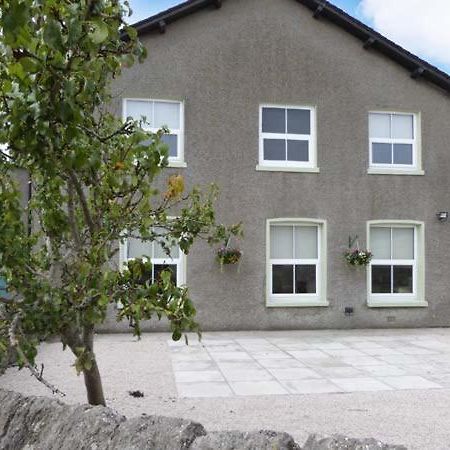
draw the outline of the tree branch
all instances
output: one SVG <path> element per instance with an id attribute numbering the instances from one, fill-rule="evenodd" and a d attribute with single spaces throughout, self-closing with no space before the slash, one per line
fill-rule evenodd
<path id="1" fill-rule="evenodd" d="M 20 358 L 24 362 L 24 366 L 28 368 L 32 376 L 34 376 L 38 381 L 51 390 L 53 394 L 57 394 L 63 397 L 67 395 L 49 382 L 43 377 L 43 364 L 40 371 L 37 369 L 36 365 L 31 364 L 19 345 L 19 340 L 16 334 L 20 324 L 20 314 L 16 314 L 13 319 L 11 325 L 9 329 L 9 338 L 11 346 L 15 349 Z"/>
<path id="2" fill-rule="evenodd" d="M 91 236 L 93 236 L 95 229 L 95 225 L 90 213 L 85 194 L 81 185 L 73 170 L 69 169 L 68 173 L 79 199 L 82 208 L 83 214 L 87 223 Z"/>
<path id="3" fill-rule="evenodd" d="M 71 180 L 68 180 L 68 184 L 67 188 L 68 194 L 68 209 L 69 221 L 73 236 L 77 249 L 80 249 L 81 245 L 81 241 L 79 232 L 76 220 L 75 211 L 73 191 L 73 184 Z"/>

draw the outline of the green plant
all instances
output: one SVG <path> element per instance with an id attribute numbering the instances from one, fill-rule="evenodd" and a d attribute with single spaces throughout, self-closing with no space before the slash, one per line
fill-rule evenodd
<path id="1" fill-rule="evenodd" d="M 345 251 L 344 255 L 345 259 L 349 265 L 354 266 L 367 266 L 370 262 L 372 258 L 372 253 L 368 250 L 362 249 L 359 247 L 358 236 L 354 238 L 349 237 L 349 248 Z"/>
<path id="2" fill-rule="evenodd" d="M 0 12 L 0 142 L 3 146 L 0 152 L 0 276 L 6 280 L 9 295 L 0 295 L 0 364 L 12 349 L 20 367 L 28 367 L 35 377 L 55 392 L 57 388 L 47 381 L 35 364 L 39 341 L 51 335 L 59 335 L 64 348 L 69 347 L 75 356 L 75 369 L 83 374 L 89 403 L 105 404 L 102 383 L 94 352 L 94 328 L 104 321 L 109 306 L 120 302 L 123 307 L 118 313 L 118 319 L 128 319 L 136 336 L 141 334 L 140 322 L 155 317 L 169 319 L 173 338 L 178 341 L 184 332 L 200 330 L 195 318 L 196 312 L 187 288 L 174 286 L 169 272 L 163 272 L 157 283 L 142 282 L 143 274 L 151 268 L 151 261 L 136 260 L 121 270 L 110 263 L 118 253 L 118 242 L 136 233 L 145 241 L 159 241 L 168 252 L 171 245 L 177 245 L 187 254 L 196 239 L 205 239 L 211 244 L 223 241 L 227 236 L 239 233 L 240 225 L 228 226 L 216 224 L 214 206 L 218 192 L 213 185 L 205 191 L 195 188 L 186 193 L 182 176 L 169 177 L 165 192 L 159 192 L 154 185 L 168 163 L 168 147 L 160 141 L 167 129 L 152 133 L 143 130 L 140 122 L 128 120 L 124 123 L 110 112 L 110 83 L 122 70 L 145 57 L 145 49 L 137 40 L 136 30 L 125 23 L 129 5 L 116 0 L 3 0 Z M 15 177 L 19 170 L 30 178 L 32 197 L 25 203 Z"/>
<path id="3" fill-rule="evenodd" d="M 234 248 L 222 247 L 217 250 L 217 258 L 220 264 L 222 265 L 235 264 L 239 263 L 240 259 L 241 259 L 242 253 L 238 248 Z"/>

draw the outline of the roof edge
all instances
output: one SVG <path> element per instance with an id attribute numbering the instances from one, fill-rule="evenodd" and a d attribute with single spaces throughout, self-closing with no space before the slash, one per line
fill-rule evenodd
<path id="1" fill-rule="evenodd" d="M 158 30 L 164 34 L 166 25 L 179 19 L 196 12 L 199 10 L 209 6 L 213 6 L 217 9 L 222 6 L 222 0 L 188 0 L 148 18 L 132 24 L 136 31 L 140 34 L 154 30 Z"/>
<path id="2" fill-rule="evenodd" d="M 316 19 L 324 18 L 339 26 L 363 42 L 363 48 L 368 49 L 373 48 L 401 65 L 409 71 L 412 78 L 417 79 L 422 77 L 435 84 L 450 93 L 450 76 L 446 73 L 400 46 L 373 29 L 326 0 L 296 0 L 313 11 L 313 17 Z"/>

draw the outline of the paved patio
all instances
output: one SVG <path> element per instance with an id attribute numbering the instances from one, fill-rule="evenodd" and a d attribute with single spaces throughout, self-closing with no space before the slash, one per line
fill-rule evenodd
<path id="1" fill-rule="evenodd" d="M 201 345 L 191 336 L 190 346 L 171 342 L 169 333 L 145 334 L 139 342 L 129 334 L 105 334 L 96 336 L 95 347 L 105 389 L 107 405 L 130 417 L 143 413 L 182 417 L 201 422 L 209 431 L 237 429 L 244 430 L 273 429 L 291 433 L 299 443 L 303 443 L 311 432 L 328 435 L 339 433 L 357 437 L 375 437 L 386 442 L 404 444 L 410 450 L 448 450 L 450 445 L 450 329 L 304 331 L 205 333 Z M 60 342 L 42 343 L 37 361 L 45 366 L 44 376 L 67 394 L 63 402 L 78 403 L 87 401 L 82 378 L 75 375 L 73 355 L 68 351 L 62 352 Z M 31 377 L 26 370 L 18 371 L 13 368 L 0 377 L 0 386 L 30 395 L 52 396 L 51 392 Z M 137 399 L 129 395 L 130 390 L 142 390 L 146 396 Z M 259 394 L 276 389 L 282 394 Z"/>
<path id="2" fill-rule="evenodd" d="M 223 397 L 236 396 L 339 393 L 365 391 L 369 392 L 416 389 L 440 389 L 450 386 L 450 342 L 447 337 L 432 335 L 393 331 L 381 332 L 357 332 L 271 332 L 265 333 L 265 337 L 257 337 L 253 334 L 234 333 L 207 335 L 201 342 L 192 337 L 189 345 L 168 341 L 179 397 Z"/>

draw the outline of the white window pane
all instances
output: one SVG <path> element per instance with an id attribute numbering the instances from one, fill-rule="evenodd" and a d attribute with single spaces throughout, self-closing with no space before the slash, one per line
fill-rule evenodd
<path id="1" fill-rule="evenodd" d="M 414 259 L 414 228 L 393 228 L 393 259 Z"/>
<path id="2" fill-rule="evenodd" d="M 145 117 L 147 123 L 152 126 L 153 119 L 152 110 L 153 106 L 153 102 L 149 101 L 131 100 L 126 100 L 126 117 L 130 117 L 135 120 L 142 120 L 143 117 Z"/>
<path id="3" fill-rule="evenodd" d="M 167 126 L 171 130 L 175 130 L 180 129 L 180 104 L 171 102 L 155 102 L 155 108 L 154 113 L 155 115 L 153 127 L 157 128 L 161 128 L 163 126 Z"/>
<path id="4" fill-rule="evenodd" d="M 318 228 L 314 226 L 309 227 L 305 226 L 295 226 L 295 251 L 294 258 L 299 259 L 316 259 L 318 256 L 318 241 L 317 243 Z"/>
<path id="5" fill-rule="evenodd" d="M 171 246 L 170 249 L 170 256 L 168 256 L 166 252 L 160 243 L 156 242 L 154 244 L 154 258 L 163 259 L 177 259 L 179 256 L 179 247 L 177 246 Z"/>
<path id="6" fill-rule="evenodd" d="M 372 227 L 370 233 L 370 244 L 374 259 L 391 259 L 391 229 L 387 227 Z"/>
<path id="7" fill-rule="evenodd" d="M 270 254 L 272 259 L 293 259 L 293 226 L 271 226 L 270 231 Z"/>
<path id="8" fill-rule="evenodd" d="M 141 258 L 144 256 L 151 258 L 152 256 L 152 242 L 144 242 L 140 239 L 136 238 L 128 238 L 128 246 L 127 258 Z"/>
<path id="9" fill-rule="evenodd" d="M 392 137 L 402 139 L 414 139 L 413 120 L 413 115 L 407 114 L 409 115 L 403 114 L 394 114 L 392 117 Z"/>
<path id="10" fill-rule="evenodd" d="M 370 138 L 391 138 L 390 121 L 390 114 L 373 113 L 369 113 L 369 132 Z"/>
<path id="11" fill-rule="evenodd" d="M 154 244 L 154 258 L 165 259 L 178 258 L 179 254 L 179 246 L 170 246 L 170 258 L 167 254 L 165 250 L 160 243 L 155 241 Z M 154 231 L 156 234 L 162 236 L 157 239 L 160 241 L 164 240 L 165 243 L 167 240 L 162 238 L 166 233 L 165 229 L 158 227 L 154 227 Z"/>

